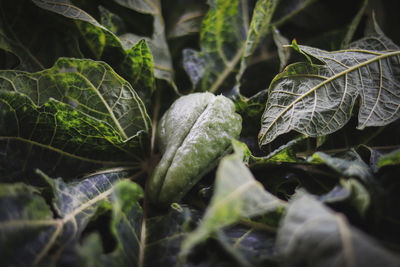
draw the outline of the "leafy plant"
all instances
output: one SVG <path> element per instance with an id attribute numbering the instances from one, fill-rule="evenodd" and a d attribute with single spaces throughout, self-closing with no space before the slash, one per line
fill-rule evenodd
<path id="1" fill-rule="evenodd" d="M 397 44 L 400 40 L 392 12 L 399 6 L 397 2 L 365 1 L 219 0 L 201 1 L 163 0 L 81 0 L 2 0 L 0 4 L 0 256 L 4 266 L 366 266 L 400 266 L 399 202 L 400 146 L 400 49 Z M 331 14 L 344 14 L 339 24 Z"/>

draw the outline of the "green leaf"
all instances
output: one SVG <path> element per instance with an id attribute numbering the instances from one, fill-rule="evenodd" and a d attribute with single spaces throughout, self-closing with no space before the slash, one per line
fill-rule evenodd
<path id="1" fill-rule="evenodd" d="M 280 0 L 277 8 L 276 13 L 273 18 L 273 25 L 277 27 L 278 27 L 286 23 L 286 22 L 290 20 L 296 15 L 301 12 L 309 6 L 314 3 L 318 1 L 319 0 Z"/>
<path id="2" fill-rule="evenodd" d="M 100 22 L 102 26 L 103 26 L 116 35 L 127 31 L 125 29 L 125 24 L 122 18 L 121 17 L 102 6 L 98 6 L 98 7 L 100 14 Z"/>
<path id="3" fill-rule="evenodd" d="M 141 247 L 141 238 L 143 211 L 137 201 L 143 196 L 143 190 L 136 184 L 126 180 L 117 183 L 114 187 L 110 198 L 112 206 L 112 218 L 110 228 L 112 233 L 116 240 L 116 248 L 110 253 L 104 253 L 101 246 L 100 233 L 96 232 L 86 238 L 83 244 L 79 249 L 79 253 L 83 260 L 87 266 L 127 266 L 139 266 L 139 258 Z"/>
<path id="4" fill-rule="evenodd" d="M 161 3 L 159 0 L 113 0 L 122 6 L 136 11 L 142 13 L 146 14 L 150 14 L 154 17 L 153 24 L 153 34 L 150 38 L 144 37 L 140 37 L 136 35 L 132 34 L 125 34 L 119 38 L 131 41 L 129 40 L 145 39 L 149 46 L 153 56 L 154 62 L 154 73 L 156 77 L 160 79 L 164 79 L 170 82 L 174 81 L 173 80 L 173 72 L 172 61 L 168 46 L 165 35 L 165 31 L 164 20 L 162 16 Z"/>
<path id="5" fill-rule="evenodd" d="M 173 0 L 168 2 L 165 9 L 165 17 L 167 28 L 167 38 L 170 39 L 182 37 L 196 34 L 200 33 L 201 25 L 204 15 L 208 12 L 208 6 L 204 2 L 206 1 L 190 0 Z"/>
<path id="6" fill-rule="evenodd" d="M 242 125 L 241 124 L 242 120 L 239 114 L 235 112 L 233 103 L 227 98 L 221 95 L 217 97 L 210 93 L 206 92 L 204 93 L 196 93 L 184 96 L 176 100 L 162 118 L 160 124 L 158 131 L 158 137 L 163 155 L 151 176 L 148 183 L 148 190 L 150 201 L 161 206 L 167 206 L 173 202 L 177 202 L 206 174 L 217 165 L 219 160 L 231 150 L 231 139 L 239 137 Z"/>
<path id="7" fill-rule="evenodd" d="M 201 53 L 190 49 L 184 50 L 183 55 L 184 67 L 190 78 L 195 89 L 202 91 L 209 91 L 215 93 L 225 87 L 230 89 L 233 85 L 229 85 L 230 76 L 236 72 L 239 72 L 237 78 L 239 80 L 246 68 L 249 59 L 262 39 L 270 29 L 270 21 L 276 6 L 277 1 L 273 0 L 258 0 L 250 23 L 249 19 L 247 1 L 237 0 L 226 1 L 220 0 L 210 1 L 210 10 L 203 21 L 200 36 Z"/>
<path id="8" fill-rule="evenodd" d="M 242 57 L 244 49 L 244 42 L 246 38 L 249 21 L 248 20 L 247 7 L 245 1 L 237 0 L 226 1 L 220 0 L 210 1 L 210 9 L 202 23 L 200 38 L 201 53 L 190 49 L 184 50 L 183 55 L 184 66 L 191 79 L 193 85 L 197 90 L 214 92 L 219 91 L 221 86 L 232 72 L 237 71 L 237 65 Z"/>
<path id="9" fill-rule="evenodd" d="M 266 231 L 267 227 L 263 228 L 265 225 L 259 224 L 255 227 L 240 225 L 236 225 L 219 231 L 217 235 L 217 240 L 229 255 L 237 261 L 242 266 L 275 266 L 277 259 L 275 259 L 275 234 L 270 232 Z"/>
<path id="10" fill-rule="evenodd" d="M 287 64 L 289 60 L 291 52 L 287 46 L 288 45 L 290 44 L 288 39 L 281 35 L 278 29 L 274 28 L 272 32 L 273 39 L 276 47 L 277 47 L 278 54 L 280 61 L 280 71 L 282 71 Z"/>
<path id="11" fill-rule="evenodd" d="M 258 0 L 254 9 L 252 18 L 244 46 L 244 50 L 241 61 L 241 64 L 237 79 L 239 80 L 243 74 L 250 58 L 253 54 L 259 43 L 260 43 L 267 33 L 269 33 L 271 29 L 270 23 L 276 7 L 279 1 L 275 0 Z"/>
<path id="12" fill-rule="evenodd" d="M 343 215 L 335 213 L 324 206 L 309 195 L 302 195 L 295 198 L 290 204 L 278 232 L 277 241 L 276 246 L 285 266 L 384 266 L 397 266 L 399 262 L 399 258 L 391 254 L 380 246 L 376 241 L 372 239 L 364 233 L 349 224 Z"/>
<path id="13" fill-rule="evenodd" d="M 1 179 L 20 181 L 23 178 L 27 178 L 29 183 L 34 183 L 32 179 L 32 170 L 38 168 L 55 175 L 64 175 L 70 177 L 90 171 L 103 166 L 131 165 L 135 169 L 135 162 L 141 161 L 138 155 L 133 155 L 135 150 L 139 155 L 146 145 L 142 143 L 147 139 L 140 131 L 135 137 L 126 142 L 116 130 L 107 123 L 94 118 L 74 109 L 68 105 L 50 98 L 40 106 L 35 105 L 30 98 L 17 92 L 8 92 L 0 91 L 0 117 Z"/>
<path id="14" fill-rule="evenodd" d="M 294 42 L 292 47 L 309 58 L 311 56 L 321 61 L 325 65 L 315 65 L 310 62 L 306 63 L 296 63 L 288 66 L 283 73 L 276 76 L 270 86 L 269 98 L 262 119 L 262 125 L 259 135 L 259 142 L 260 146 L 266 145 L 280 135 L 293 130 L 312 137 L 323 136 L 334 132 L 343 127 L 349 120 L 356 102 L 360 97 L 360 107 L 358 115 L 358 128 L 362 129 L 368 126 L 381 126 L 386 125 L 398 119 L 400 115 L 398 111 L 400 104 L 400 98 L 397 91 L 400 85 L 398 78 L 399 70 L 399 58 L 400 52 L 394 44 L 384 36 L 370 37 L 355 43 L 347 50 L 329 52 L 306 46 L 299 46 Z"/>
<path id="15" fill-rule="evenodd" d="M 233 154 L 222 159 L 218 167 L 214 193 L 210 203 L 200 224 L 195 231 L 189 234 L 182 244 L 181 254 L 184 258 L 191 250 L 195 246 L 208 238 L 210 234 L 226 226 L 237 222 L 242 219 L 264 214 L 270 212 L 281 212 L 286 203 L 264 190 L 261 184 L 254 179 L 250 171 L 243 163 L 239 155 Z"/>
<path id="16" fill-rule="evenodd" d="M 160 266 L 165 265 L 172 266 L 176 266 L 178 262 L 178 253 L 182 242 L 189 232 L 200 216 L 196 211 L 184 206 L 180 206 L 177 204 L 173 204 L 166 215 L 159 215 L 148 219 L 146 224 L 147 234 L 146 240 L 145 263 L 146 266 Z"/>
<path id="17" fill-rule="evenodd" d="M 0 218 L 0 255 L 2 259 L 2 264 L 9 266 L 27 266 L 33 263 L 37 263 L 41 260 L 35 260 L 42 251 L 48 250 L 47 244 L 53 240 L 53 236 L 59 234 L 59 227 L 56 221 L 53 220 L 53 215 L 50 208 L 46 203 L 45 200 L 38 195 L 38 190 L 24 184 L 16 184 L 10 185 L 0 184 L 0 205 L 2 212 Z"/>
<path id="18" fill-rule="evenodd" d="M 87 60 L 60 58 L 52 68 L 36 73 L 29 73 L 17 71 L 0 71 L 0 89 L 10 91 L 14 91 L 22 93 L 30 97 L 36 106 L 41 106 L 51 98 L 61 101 L 90 116 L 108 123 L 121 136 L 121 140 L 124 141 L 133 138 L 140 132 L 149 132 L 151 124 L 144 105 L 135 91 L 128 82 L 123 79 L 109 66 L 106 63 Z"/>
<path id="19" fill-rule="evenodd" d="M 374 178 L 372 171 L 369 167 L 360 157 L 357 152 L 352 149 L 340 157 L 331 156 L 323 152 L 317 152 L 312 155 L 308 160 L 308 162 L 316 164 L 320 164 L 322 163 L 327 165 L 341 175 L 347 178 L 356 177 L 365 183 L 369 184 L 373 182 Z"/>
<path id="20" fill-rule="evenodd" d="M 114 185 L 120 180 L 128 178 L 125 172 L 106 172 L 104 173 L 86 177 L 80 181 L 66 184 L 59 178 L 54 180 L 42 174 L 50 185 L 54 196 L 52 204 L 56 214 L 52 214 L 50 208 L 32 187 L 20 184 L 8 185 L 4 184 L 0 185 L 0 206 L 4 212 L 0 222 L 1 240 L 0 244 L 5 247 L 0 252 L 4 263 L 11 266 L 26 266 L 37 265 L 41 266 L 60 265 L 64 263 L 79 260 L 78 254 L 75 250 L 81 236 L 88 223 L 95 215 L 99 207 L 109 203 L 115 189 Z M 139 186 L 132 184 L 130 194 L 130 203 L 136 202 L 143 194 Z M 118 229 L 125 219 L 117 217 L 113 220 L 114 229 Z M 117 194 L 121 194 L 121 187 L 117 187 Z M 117 204 L 114 209 L 122 209 Z M 129 205 L 122 206 L 127 209 Z"/>
<path id="21" fill-rule="evenodd" d="M 400 149 L 398 149 L 379 157 L 377 166 L 379 171 L 382 167 L 388 166 L 399 165 L 400 163 Z"/>
<path id="22" fill-rule="evenodd" d="M 236 140 L 232 141 L 233 148 L 236 153 L 242 156 L 244 162 L 245 162 L 251 167 L 263 166 L 274 165 L 279 165 L 283 163 L 299 163 L 304 161 L 296 157 L 295 146 L 305 138 L 295 139 L 280 147 L 266 156 L 262 157 L 253 156 L 246 144 Z"/>
<path id="23" fill-rule="evenodd" d="M 75 26 L 78 30 L 91 53 L 84 56 L 99 60 L 103 60 L 107 62 L 119 73 L 133 85 L 146 103 L 150 102 L 150 98 L 155 89 L 153 69 L 153 58 L 151 54 L 150 49 L 144 41 L 139 41 L 145 38 L 137 38 L 134 43 L 130 43 L 128 46 L 124 46 L 122 41 L 112 32 L 98 22 L 91 16 L 83 10 L 75 6 L 68 0 L 54 1 L 32 0 L 37 6 L 65 17 L 71 19 Z M 84 57 L 83 54 L 77 57 Z M 62 53 L 58 56 L 64 56 Z"/>

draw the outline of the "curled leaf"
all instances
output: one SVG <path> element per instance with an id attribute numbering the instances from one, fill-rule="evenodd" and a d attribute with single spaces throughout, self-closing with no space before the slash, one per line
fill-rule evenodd
<path id="1" fill-rule="evenodd" d="M 217 165 L 218 161 L 231 147 L 231 139 L 239 137 L 241 129 L 241 117 L 235 112 L 233 103 L 227 98 L 223 96 L 215 96 L 209 93 L 195 93 L 179 98 L 164 115 L 160 122 L 159 135 L 162 150 L 164 150 L 163 156 L 153 173 L 149 182 L 149 195 L 154 203 L 162 205 L 167 205 L 173 202 L 179 201 L 200 178 L 210 170 Z"/>

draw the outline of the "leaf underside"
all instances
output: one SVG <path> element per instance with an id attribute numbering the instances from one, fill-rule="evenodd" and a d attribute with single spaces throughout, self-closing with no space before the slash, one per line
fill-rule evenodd
<path id="1" fill-rule="evenodd" d="M 358 128 L 362 129 L 368 126 L 384 126 L 400 118 L 400 82 L 399 78 L 400 70 L 400 50 L 386 37 L 379 36 L 369 38 L 353 44 L 350 49 L 330 52 L 310 47 L 293 45 L 299 52 L 313 57 L 321 61 L 325 65 L 315 65 L 311 63 L 296 63 L 288 66 L 284 72 L 275 77 L 270 86 L 269 98 L 262 119 L 262 127 L 259 134 L 259 142 L 260 146 L 266 145 L 280 135 L 293 130 L 312 137 L 322 136 L 335 132 L 346 124 L 349 120 L 357 100 L 361 103 L 358 114 Z"/>

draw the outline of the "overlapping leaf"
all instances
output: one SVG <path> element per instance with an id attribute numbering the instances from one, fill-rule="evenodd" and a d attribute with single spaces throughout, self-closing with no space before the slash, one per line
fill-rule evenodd
<path id="1" fill-rule="evenodd" d="M 287 144 L 282 146 L 268 155 L 264 157 L 258 157 L 253 155 L 247 146 L 247 145 L 239 141 L 235 140 L 232 141 L 232 145 L 235 152 L 236 153 L 242 156 L 244 162 L 246 162 L 250 167 L 261 166 L 273 165 L 285 163 L 297 163 L 304 162 L 303 160 L 296 157 L 295 148 L 294 148 L 301 140 L 296 139 L 291 141 Z"/>
<path id="2" fill-rule="evenodd" d="M 135 137 L 140 131 L 148 132 L 151 126 L 150 121 L 145 109 L 144 105 L 135 91 L 130 85 L 110 68 L 106 63 L 89 60 L 85 60 L 61 58 L 57 61 L 53 67 L 44 71 L 35 73 L 30 73 L 15 71 L 0 71 L 0 89 L 10 91 L 15 91 L 29 96 L 38 107 L 41 106 L 51 98 L 58 100 L 65 103 L 90 116 L 108 123 L 121 136 L 121 140 L 124 141 Z"/>
<path id="3" fill-rule="evenodd" d="M 351 117 L 352 110 L 357 100 L 360 99 L 360 109 L 358 115 L 359 129 L 369 126 L 381 126 L 386 125 L 400 118 L 400 82 L 398 78 L 400 70 L 400 51 L 389 39 L 382 35 L 377 37 L 371 37 L 355 43 L 347 50 L 329 52 L 306 46 L 298 46 L 293 42 L 293 47 L 305 55 L 315 57 L 325 65 L 315 65 L 311 63 L 296 63 L 287 67 L 284 72 L 275 77 L 270 86 L 269 98 L 262 119 L 262 125 L 259 135 L 259 142 L 260 146 L 267 144 L 280 135 L 293 130 L 313 137 L 326 135 L 336 131 L 345 125 Z"/>
<path id="4" fill-rule="evenodd" d="M 165 35 L 165 29 L 164 22 L 161 11 L 161 4 L 159 0 L 113 0 L 123 6 L 144 14 L 150 14 L 154 17 L 153 24 L 153 35 L 149 38 L 144 38 L 148 43 L 151 51 L 153 55 L 154 63 L 154 73 L 157 78 L 161 79 L 165 79 L 171 82 L 173 78 L 173 74 L 172 61 Z M 121 36 L 120 38 L 126 43 L 137 42 L 135 41 L 143 38 L 130 33 Z"/>
<path id="5" fill-rule="evenodd" d="M 110 228 L 113 235 L 116 240 L 116 248 L 110 253 L 104 253 L 101 244 L 102 243 L 99 236 L 101 233 L 96 232 L 86 238 L 83 244 L 79 249 L 79 254 L 87 266 L 113 266 L 117 267 L 139 266 L 140 249 L 143 249 L 140 242 L 141 238 L 143 212 L 141 207 L 137 201 L 142 195 L 141 189 L 135 184 L 126 180 L 118 183 L 114 186 L 112 194 L 110 196 L 112 207 L 112 218 Z"/>
<path id="6" fill-rule="evenodd" d="M 275 241 L 275 233 L 271 232 L 271 227 L 269 228 L 265 225 L 256 222 L 252 228 L 251 226 L 239 225 L 233 226 L 218 232 L 217 239 L 226 252 L 239 263 L 239 265 L 243 267 L 264 266 L 275 266 L 276 262 L 276 253 L 274 245 Z"/>
<path id="7" fill-rule="evenodd" d="M 281 200 L 264 190 L 261 184 L 256 181 L 247 167 L 243 163 L 239 155 L 233 154 L 222 159 L 217 171 L 217 175 L 214 194 L 210 204 L 206 211 L 202 221 L 198 228 L 185 239 L 182 245 L 181 255 L 186 256 L 195 245 L 203 241 L 212 233 L 227 225 L 232 224 L 241 219 L 264 214 L 270 212 L 279 212 L 285 206 L 285 202 Z"/>
<path id="8" fill-rule="evenodd" d="M 277 248 L 282 257 L 285 266 L 398 266 L 399 259 L 382 248 L 378 243 L 356 228 L 351 226 L 342 215 L 333 212 L 311 197 L 312 196 L 304 195 L 295 199 L 289 206 L 281 226 L 278 231 L 277 244 Z"/>
<path id="9" fill-rule="evenodd" d="M 68 0 L 62 1 L 33 1 L 37 6 L 31 4 L 30 1 L 7 1 L 2 2 L 1 10 L 2 14 L 0 27 L 2 33 L 0 43 L 0 47 L 16 55 L 19 60 L 18 69 L 32 72 L 42 70 L 52 66 L 59 57 L 88 58 L 105 61 L 109 64 L 120 74 L 132 84 L 144 101 L 148 102 L 154 90 L 153 59 L 149 48 L 144 41 L 130 45 L 125 50 L 119 38 L 104 27 L 87 13 L 73 5 Z M 26 27 L 27 21 L 35 21 L 30 27 Z M 37 7 L 39 6 L 55 13 L 50 13 Z M 10 22 L 15 19 L 15 23 Z"/>
<path id="10" fill-rule="evenodd" d="M 1 111 L 0 116 L 1 128 L 0 132 L 1 156 L 1 181 L 21 181 L 21 179 L 27 179 L 29 183 L 35 183 L 33 179 L 32 170 L 36 168 L 40 168 L 51 174 L 73 177 L 103 166 L 130 165 L 139 160 L 133 153 L 141 153 L 145 136 L 140 133 L 128 142 L 124 141 L 118 132 L 113 129 L 110 125 L 80 112 L 65 104 L 53 99 L 48 100 L 38 107 L 28 97 L 16 92 L 4 92 L 0 92 L 0 101 Z"/>
<path id="11" fill-rule="evenodd" d="M 191 0 L 173 0 L 167 2 L 165 13 L 166 18 L 165 18 L 167 26 L 167 35 L 168 39 L 177 38 L 190 35 L 198 34 L 200 31 L 202 21 L 204 16 L 208 11 L 208 7 L 205 3 L 205 1 Z"/>
<path id="12" fill-rule="evenodd" d="M 2 253 L 3 264 L 14 266 L 29 266 L 33 265 L 48 266 L 64 264 L 80 264 L 81 259 L 76 251 L 80 236 L 90 220 L 94 217 L 99 207 L 110 202 L 114 202 L 113 225 L 118 242 L 118 250 L 122 251 L 120 261 L 124 260 L 123 256 L 130 260 L 138 251 L 125 247 L 129 245 L 123 239 L 127 229 L 131 229 L 132 224 L 141 222 L 133 221 L 126 222 L 127 218 L 140 216 L 140 212 L 132 213 L 132 208 L 143 193 L 140 187 L 135 184 L 126 183 L 113 187 L 118 181 L 128 178 L 125 172 L 110 172 L 87 177 L 79 182 L 67 184 L 60 179 L 53 180 L 46 177 L 51 186 L 54 197 L 52 204 L 56 214 L 52 213 L 51 209 L 32 187 L 20 184 L 9 185 L 1 184 L 0 204 L 3 211 L 0 224 Z"/>
<path id="13" fill-rule="evenodd" d="M 203 21 L 200 34 L 200 40 L 201 52 L 189 49 L 184 50 L 184 66 L 186 71 L 189 75 L 193 85 L 197 90 L 214 92 L 218 91 L 230 74 L 235 71 L 244 51 L 244 43 L 247 34 L 249 22 L 249 18 L 246 1 L 237 0 L 227 1 L 216 0 L 210 2 L 210 9 Z"/>

